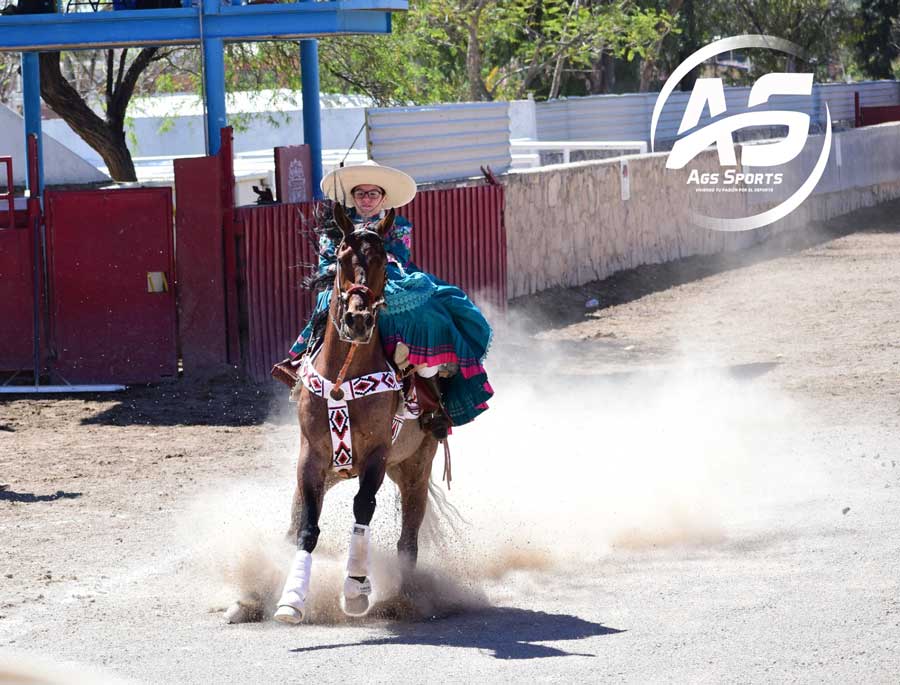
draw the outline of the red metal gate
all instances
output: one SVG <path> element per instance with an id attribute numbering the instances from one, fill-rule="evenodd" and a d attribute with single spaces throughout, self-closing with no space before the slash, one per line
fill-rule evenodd
<path id="1" fill-rule="evenodd" d="M 286 356 L 288 349 L 306 322 L 313 303 L 312 293 L 301 289 L 301 279 L 307 272 L 303 265 L 315 264 L 318 259 L 310 242 L 302 233 L 304 220 L 311 221 L 312 204 L 245 207 L 236 210 L 237 233 L 242 234 L 240 281 L 245 314 L 243 343 L 245 369 L 257 380 L 266 379 L 273 364 Z M 503 312 L 506 308 L 506 237 L 503 219 L 503 186 L 474 187 L 420 192 L 412 203 L 399 211 L 413 223 L 413 261 L 425 270 L 464 289 L 478 303 Z"/>
<path id="2" fill-rule="evenodd" d="M 33 368 L 33 330 L 34 256 L 33 230 L 24 226 L 17 228 L 0 227 L 0 318 L 2 322 L 0 334 L 0 371 L 14 371 Z"/>
<path id="3" fill-rule="evenodd" d="M 39 330 L 35 332 L 35 296 L 41 294 L 40 257 L 35 244 L 40 225 L 40 207 L 37 199 L 14 198 L 12 158 L 0 156 L 0 162 L 4 167 L 5 187 L 0 208 L 0 323 L 0 373 L 30 370 L 42 361 L 43 343 L 35 360 L 35 333 L 43 334 L 42 319 L 38 316 L 37 326 Z M 32 135 L 28 142 L 28 152 L 32 171 L 37 168 L 37 140 Z M 30 180 L 31 187 L 37 187 L 37 179 L 34 174 Z"/>
<path id="4" fill-rule="evenodd" d="M 149 383 L 177 373 L 172 196 L 168 187 L 102 191 L 48 191 L 45 198 L 51 299 L 51 337 L 55 354 L 54 368 L 67 381 L 75 383 Z"/>

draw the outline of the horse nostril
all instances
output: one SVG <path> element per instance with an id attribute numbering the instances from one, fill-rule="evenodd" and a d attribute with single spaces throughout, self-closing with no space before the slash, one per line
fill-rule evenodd
<path id="1" fill-rule="evenodd" d="M 354 314 L 347 312 L 344 317 L 344 321 L 347 327 L 352 327 L 354 323 Z"/>
<path id="2" fill-rule="evenodd" d="M 364 319 L 364 323 L 366 327 L 367 328 L 371 328 L 374 323 L 374 319 L 372 315 L 368 313 L 366 313 Z"/>

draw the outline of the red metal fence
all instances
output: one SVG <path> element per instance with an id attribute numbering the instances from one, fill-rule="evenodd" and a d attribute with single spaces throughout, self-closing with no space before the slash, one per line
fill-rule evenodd
<path id="1" fill-rule="evenodd" d="M 291 344 L 307 321 L 313 302 L 313 295 L 301 288 L 301 280 L 308 271 L 304 266 L 316 263 L 317 257 L 311 243 L 303 234 L 304 221 L 311 222 L 312 204 L 304 204 L 245 207 L 236 210 L 237 233 L 243 235 L 240 275 L 241 300 L 244 304 L 242 339 L 245 367 L 253 378 L 266 379 L 272 364 L 284 358 Z M 503 312 L 506 307 L 506 237 L 503 219 L 503 186 L 482 186 L 420 192 L 412 203 L 399 211 L 413 223 L 413 260 L 422 268 L 464 289 L 478 303 Z"/>
<path id="2" fill-rule="evenodd" d="M 860 93 L 854 93 L 855 115 L 855 126 L 860 127 L 892 122 L 896 121 L 900 121 L 900 106 L 871 106 L 865 107 L 860 105 Z"/>
<path id="3" fill-rule="evenodd" d="M 505 313 L 507 300 L 506 232 L 503 219 L 504 199 L 503 186 L 494 185 L 419 192 L 414 201 L 400 211 L 413 225 L 413 260 L 420 268 L 464 289 L 477 303 Z"/>
<path id="4" fill-rule="evenodd" d="M 234 219 L 241 227 L 239 232 L 243 234 L 243 247 L 239 255 L 239 286 L 242 314 L 241 336 L 245 369 L 257 380 L 267 379 L 272 365 L 287 356 L 288 349 L 305 324 L 311 312 L 313 294 L 301 288 L 301 282 L 307 271 L 303 265 L 315 263 L 317 259 L 313 246 L 303 234 L 304 219 L 311 220 L 312 204 L 305 203 L 238 208 Z"/>

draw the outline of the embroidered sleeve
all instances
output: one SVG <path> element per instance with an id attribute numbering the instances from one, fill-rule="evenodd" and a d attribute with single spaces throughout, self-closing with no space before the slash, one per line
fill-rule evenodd
<path id="1" fill-rule="evenodd" d="M 326 234 L 322 234 L 319 239 L 319 259 L 318 270 L 320 274 L 324 273 L 330 265 L 334 263 L 336 258 L 336 244 Z"/>
<path id="2" fill-rule="evenodd" d="M 397 216 L 391 229 L 386 237 L 385 245 L 389 258 L 393 257 L 396 262 L 405 268 L 409 263 L 411 258 L 412 236 L 412 226 L 407 219 L 401 216 Z"/>

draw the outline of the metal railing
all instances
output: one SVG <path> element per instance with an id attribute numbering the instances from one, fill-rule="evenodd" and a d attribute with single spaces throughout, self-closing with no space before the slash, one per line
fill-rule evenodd
<path id="1" fill-rule="evenodd" d="M 11 228 L 15 228 L 15 200 L 13 180 L 13 159 L 9 156 L 1 156 L 0 163 L 6 165 L 6 193 L 0 193 L 0 202 L 5 201 L 7 205 L 8 219 L 5 223 L 5 227 Z M 0 228 L 4 228 L 4 222 L 0 221 Z"/>
<path id="2" fill-rule="evenodd" d="M 646 154 L 648 149 L 647 143 L 643 141 L 577 141 L 513 140 L 509 142 L 513 152 L 546 151 L 561 152 L 563 164 L 571 163 L 571 151 L 598 150 L 633 150 L 639 154 Z"/>

